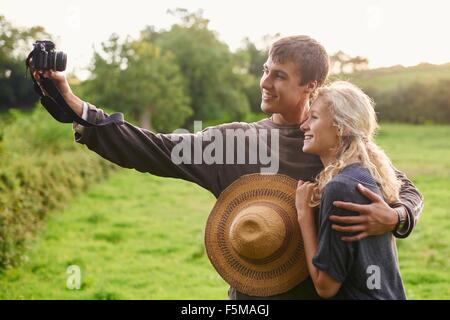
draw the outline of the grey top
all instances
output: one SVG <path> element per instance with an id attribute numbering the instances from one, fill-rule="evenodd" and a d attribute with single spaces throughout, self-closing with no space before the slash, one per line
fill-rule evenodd
<path id="1" fill-rule="evenodd" d="M 380 195 L 381 191 L 367 169 L 360 164 L 351 164 L 332 179 L 326 186 L 321 200 L 318 229 L 318 248 L 317 253 L 313 260 L 313 264 L 319 269 L 325 272 L 342 284 L 341 288 L 335 298 L 340 299 L 406 299 L 399 270 L 396 250 L 395 239 L 391 233 L 386 233 L 382 235 L 368 237 L 356 242 L 345 242 L 340 239 L 344 234 L 331 229 L 331 221 L 327 218 L 331 215 L 348 216 L 358 215 L 358 213 L 333 207 L 333 201 L 346 201 L 363 204 L 369 203 L 368 199 L 361 195 L 356 189 L 358 182 Z"/>

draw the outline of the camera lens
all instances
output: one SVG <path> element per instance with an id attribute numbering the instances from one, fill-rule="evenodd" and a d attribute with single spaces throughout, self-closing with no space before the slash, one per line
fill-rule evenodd
<path id="1" fill-rule="evenodd" d="M 59 71 L 63 71 L 66 69 L 67 57 L 66 53 L 62 52 L 56 52 L 55 55 L 55 59 L 54 70 Z"/>
<path id="2" fill-rule="evenodd" d="M 64 71 L 66 67 L 67 57 L 65 53 L 63 52 L 57 52 L 53 51 L 48 53 L 47 64 L 47 69 L 49 69 L 57 71 Z"/>

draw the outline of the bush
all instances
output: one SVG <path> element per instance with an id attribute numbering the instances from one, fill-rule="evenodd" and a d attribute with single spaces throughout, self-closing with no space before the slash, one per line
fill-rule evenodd
<path id="1" fill-rule="evenodd" d="M 382 91 L 371 88 L 365 88 L 365 91 L 375 100 L 377 113 L 380 121 L 399 122 L 416 124 L 435 123 L 450 123 L 450 80 L 441 80 L 435 83 L 415 82 L 407 86 L 398 86 L 395 90 L 387 91 Z"/>
<path id="2" fill-rule="evenodd" d="M 73 140 L 71 128 L 56 122 L 40 107 L 27 114 L 15 111 L 0 116 L 0 269 L 12 266 L 21 261 L 22 253 L 49 210 L 60 207 L 75 194 L 85 189 L 91 184 L 104 178 L 117 166 L 102 159 L 77 145 Z"/>

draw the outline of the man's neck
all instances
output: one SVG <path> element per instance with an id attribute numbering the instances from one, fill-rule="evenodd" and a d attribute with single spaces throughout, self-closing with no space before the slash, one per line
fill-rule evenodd
<path id="1" fill-rule="evenodd" d="M 271 118 L 274 123 L 281 125 L 299 125 L 303 123 L 307 118 L 307 113 L 309 109 L 309 105 L 310 104 L 306 103 L 303 108 L 301 108 L 300 112 L 291 113 L 291 114 L 286 113 L 280 114 L 282 113 L 274 113 Z"/>

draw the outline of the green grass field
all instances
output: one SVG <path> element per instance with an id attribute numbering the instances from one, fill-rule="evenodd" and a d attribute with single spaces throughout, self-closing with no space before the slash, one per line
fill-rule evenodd
<path id="1" fill-rule="evenodd" d="M 208 214 L 214 203 L 214 197 L 199 187 L 183 181 L 159 178 L 129 170 L 121 170 L 103 183 L 93 186 L 86 192 L 67 204 L 65 210 L 50 213 L 43 228 L 28 251 L 21 266 L 4 272 L 0 277 L 0 299 L 226 299 L 228 286 L 218 275 L 206 257 L 203 244 L 203 231 Z M 385 124 L 377 140 L 384 147 L 397 167 L 405 171 L 424 195 L 425 207 L 417 227 L 408 239 L 397 241 L 402 275 L 409 299 L 450 299 L 450 138 L 450 126 L 420 126 Z M 66 288 L 67 270 L 68 265 L 78 265 L 81 269 L 81 290 L 70 290 Z"/>

